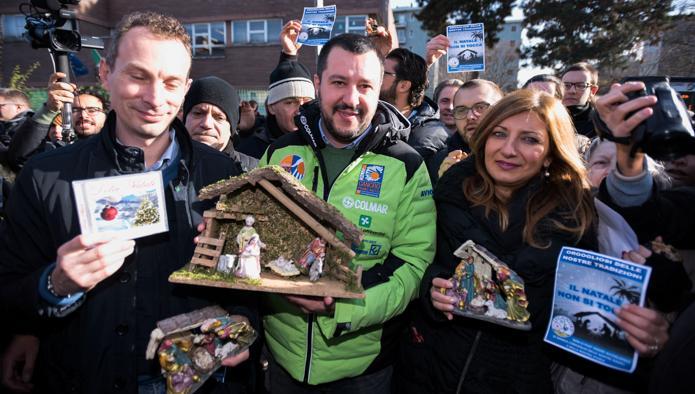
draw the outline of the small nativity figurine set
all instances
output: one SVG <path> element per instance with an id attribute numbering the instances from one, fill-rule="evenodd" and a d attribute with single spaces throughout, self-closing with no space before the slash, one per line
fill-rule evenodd
<path id="1" fill-rule="evenodd" d="M 361 243 L 363 233 L 336 209 L 307 189 L 282 167 L 269 166 L 207 186 L 200 193 L 200 200 L 220 197 L 215 208 L 204 213 L 208 224 L 204 233 L 200 236 L 191 263 L 170 276 L 170 282 L 289 294 L 353 298 L 364 298 L 361 282 L 361 266 L 349 267 L 350 262 L 355 255 L 350 245 Z"/>
<path id="2" fill-rule="evenodd" d="M 454 286 L 452 289 L 442 289 L 443 293 L 456 299 L 454 314 L 486 321 L 508 327 L 523 330 L 531 330 L 530 315 L 527 310 L 528 302 L 526 298 L 524 283 L 522 279 L 504 263 L 486 249 L 470 240 L 460 246 L 453 254 L 462 259 L 454 271 L 454 276 L 450 279 Z"/>
<path id="3" fill-rule="evenodd" d="M 158 358 L 166 383 L 168 394 L 189 394 L 195 392 L 221 365 L 223 359 L 234 356 L 249 348 L 258 335 L 246 320 L 236 320 L 223 309 L 218 306 L 212 306 L 176 316 L 158 322 L 157 327 L 151 334 L 147 350 L 146 359 Z"/>

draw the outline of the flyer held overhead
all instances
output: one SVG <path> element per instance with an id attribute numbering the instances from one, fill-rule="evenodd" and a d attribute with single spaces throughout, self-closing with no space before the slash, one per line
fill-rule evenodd
<path id="1" fill-rule="evenodd" d="M 451 44 L 447 51 L 447 72 L 452 73 L 478 71 L 485 71 L 485 51 L 484 24 L 480 23 L 447 26 L 447 35 Z"/>
<path id="2" fill-rule="evenodd" d="M 297 42 L 309 46 L 320 46 L 325 44 L 330 38 L 336 15 L 336 5 L 322 7 L 305 7 L 301 23 L 302 29 L 297 38 Z"/>

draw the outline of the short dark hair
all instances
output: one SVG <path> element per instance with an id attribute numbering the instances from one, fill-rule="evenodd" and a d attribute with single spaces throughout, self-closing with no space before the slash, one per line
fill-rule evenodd
<path id="1" fill-rule="evenodd" d="M 420 56 L 404 48 L 396 48 L 389 53 L 385 58 L 394 60 L 397 64 L 395 71 L 396 75 L 396 82 L 402 80 L 411 82 L 410 93 L 408 99 L 408 103 L 413 107 L 417 107 L 422 103 L 426 90 L 429 85 L 427 77 L 427 65 L 425 60 Z"/>
<path id="2" fill-rule="evenodd" d="M 75 96 L 84 95 L 89 95 L 94 97 L 98 99 L 102 104 L 102 108 L 106 113 L 109 109 L 109 100 L 105 92 L 89 87 L 86 88 L 78 89 Z"/>
<path id="3" fill-rule="evenodd" d="M 466 81 L 459 89 L 456 94 L 457 96 L 460 91 L 466 89 L 471 89 L 486 86 L 494 91 L 499 94 L 500 98 L 506 97 L 501 88 L 495 83 L 491 81 L 483 79 L 471 79 L 473 80 Z"/>
<path id="4" fill-rule="evenodd" d="M 138 11 L 125 15 L 117 25 L 112 35 L 111 40 L 106 50 L 105 59 L 107 64 L 112 68 L 118 55 L 118 47 L 123 36 L 130 30 L 136 27 L 144 27 L 150 32 L 156 36 L 166 39 L 178 40 L 183 44 L 189 54 L 192 54 L 190 37 L 181 23 L 181 22 L 172 16 L 150 11 Z"/>
<path id="5" fill-rule="evenodd" d="M 561 80 L 554 75 L 546 74 L 539 74 L 535 75 L 525 82 L 522 88 L 528 88 L 528 85 L 535 82 L 546 82 L 551 83 L 555 85 L 555 97 L 562 100 L 564 93 L 564 86 Z"/>
<path id="6" fill-rule="evenodd" d="M 13 99 L 26 106 L 31 107 L 29 98 L 27 94 L 17 89 L 11 88 L 0 88 L 0 96 L 9 99 Z"/>
<path id="7" fill-rule="evenodd" d="M 588 72 L 590 75 L 590 81 L 592 85 L 598 85 L 598 73 L 597 69 L 587 62 L 580 62 L 573 64 L 566 68 L 563 73 L 563 77 L 567 73 L 571 71 L 577 71 Z"/>
<path id="8" fill-rule="evenodd" d="M 459 88 L 465 83 L 459 79 L 451 78 L 452 79 L 447 79 L 439 83 L 435 88 L 433 96 L 434 101 L 438 103 L 439 100 L 439 96 L 444 89 L 448 87 L 454 87 Z"/>
<path id="9" fill-rule="evenodd" d="M 325 71 L 327 64 L 327 59 L 331 51 L 335 47 L 339 47 L 354 54 L 360 55 L 370 52 L 374 52 L 378 57 L 380 61 L 380 65 L 381 69 L 380 78 L 383 77 L 383 57 L 374 45 L 373 43 L 367 36 L 349 33 L 346 33 L 335 36 L 326 43 L 322 48 L 317 61 L 317 72 L 319 79 L 321 79 L 323 71 Z"/>

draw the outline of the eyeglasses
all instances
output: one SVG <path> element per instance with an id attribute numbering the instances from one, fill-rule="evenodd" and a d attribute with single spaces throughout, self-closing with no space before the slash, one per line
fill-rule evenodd
<path id="1" fill-rule="evenodd" d="M 95 114 L 104 112 L 105 111 L 101 108 L 97 107 L 73 107 L 72 109 L 72 113 L 75 114 L 80 113 L 84 111 L 88 113 L 87 114 L 91 115 L 95 115 Z"/>
<path id="2" fill-rule="evenodd" d="M 488 109 L 492 105 L 486 102 L 475 103 L 472 107 L 458 106 L 453 109 L 453 114 L 454 118 L 460 120 L 465 119 L 468 115 L 471 110 L 474 114 L 479 115 Z"/>
<path id="3" fill-rule="evenodd" d="M 394 72 L 391 72 L 384 70 L 383 74 L 385 75 L 389 75 L 395 77 L 398 75 Z"/>
<path id="4" fill-rule="evenodd" d="M 571 90 L 573 86 L 577 91 L 583 91 L 593 85 L 589 83 L 583 82 L 571 83 L 573 82 L 564 82 L 563 84 L 566 90 Z"/>

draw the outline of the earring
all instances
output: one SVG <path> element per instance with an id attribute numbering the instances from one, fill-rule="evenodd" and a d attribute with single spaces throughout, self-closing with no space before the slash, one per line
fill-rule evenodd
<path id="1" fill-rule="evenodd" d="M 547 167 L 544 167 L 544 171 L 543 175 L 545 179 L 548 179 L 550 177 L 549 166 L 545 166 Z"/>

